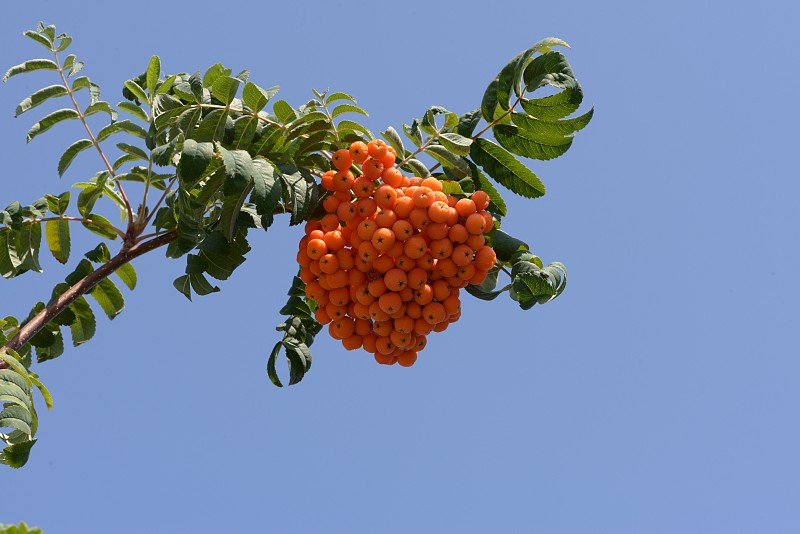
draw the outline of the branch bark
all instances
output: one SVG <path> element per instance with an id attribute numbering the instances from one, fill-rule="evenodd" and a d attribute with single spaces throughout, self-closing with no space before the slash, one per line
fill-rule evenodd
<path id="1" fill-rule="evenodd" d="M 79 281 L 56 299 L 50 302 L 43 310 L 24 325 L 0 350 L 4 353 L 6 349 L 18 350 L 24 345 L 54 318 L 76 300 L 91 291 L 94 286 L 119 268 L 137 257 L 162 246 L 174 240 L 178 235 L 176 231 L 172 231 L 137 244 L 129 248 L 123 248 L 119 253 L 97 269 Z M 9 367 L 5 361 L 0 360 L 0 369 L 5 369 Z"/>

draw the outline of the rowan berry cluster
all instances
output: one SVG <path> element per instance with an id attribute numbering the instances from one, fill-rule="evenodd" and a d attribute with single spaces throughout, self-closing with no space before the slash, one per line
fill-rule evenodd
<path id="1" fill-rule="evenodd" d="M 300 277 L 306 284 L 306 296 L 317 302 L 316 320 L 329 326 L 329 334 L 350 351 L 364 347 L 380 364 L 412 366 L 425 345 L 427 334 L 444 330 L 461 316 L 459 291 L 469 283 L 481 283 L 496 262 L 495 250 L 485 244 L 485 235 L 493 226 L 492 216 L 484 210 L 489 206 L 489 195 L 479 190 L 466 199 L 444 194 L 442 182 L 435 178 L 406 177 L 395 166 L 396 152 L 379 139 L 368 143 L 354 142 L 349 148 L 336 151 L 331 158 L 336 169 L 322 175 L 322 186 L 330 193 L 322 202 L 327 215 L 307 223 L 297 256 L 301 268 Z M 351 171 L 352 167 L 361 173 L 357 178 Z"/>

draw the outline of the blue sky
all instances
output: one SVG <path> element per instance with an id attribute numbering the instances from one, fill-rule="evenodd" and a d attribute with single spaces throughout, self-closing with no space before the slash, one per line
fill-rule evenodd
<path id="1" fill-rule="evenodd" d="M 348 91 L 371 113 L 365 124 L 376 131 L 411 120 L 435 103 L 460 113 L 477 107 L 487 84 L 510 57 L 544 36 L 560 36 L 574 47 L 566 53 L 596 114 L 565 156 L 552 162 L 529 162 L 548 187 L 548 195 L 533 202 L 506 194 L 511 209 L 503 227 L 526 240 L 545 261 L 563 261 L 569 269 L 569 288 L 558 300 L 524 313 L 509 299 L 488 303 L 465 298 L 462 320 L 430 341 L 413 369 L 378 366 L 364 353 L 349 353 L 322 335 L 313 347 L 314 369 L 299 386 L 277 390 L 268 381 L 264 367 L 291 277 L 298 231 L 282 219 L 264 235 L 255 234 L 249 259 L 219 293 L 189 302 L 170 286 L 185 266 L 156 253 L 135 261 L 141 282 L 116 321 L 101 319 L 95 340 L 37 368 L 56 398 L 55 410 L 41 414 L 40 440 L 26 469 L 3 473 L 0 522 L 27 521 L 50 533 L 108 532 L 314 532 L 779 533 L 800 531 L 800 431 L 795 421 L 800 400 L 796 302 L 799 294 L 797 131 L 797 44 L 789 32 L 799 13 L 786 2 L 549 2 L 279 3 L 241 2 L 226 11 L 211 3 L 205 12 L 182 3 L 86 4 L 80 9 L 57 2 L 31 0 L 0 19 L 0 63 L 6 68 L 40 53 L 20 32 L 43 20 L 76 37 L 72 49 L 87 64 L 85 71 L 115 103 L 123 81 L 142 72 L 151 54 L 159 54 L 166 72 L 200 70 L 220 61 L 237 71 L 248 67 L 259 86 L 282 85 L 281 96 L 297 106 L 311 97 L 311 88 Z M 26 146 L 25 133 L 37 112 L 13 120 L 16 103 L 50 81 L 45 75 L 14 78 L 0 88 L 2 205 L 61 192 L 99 167 L 87 152 L 60 182 L 55 169 L 60 152 L 80 134 L 77 125 L 62 125 Z M 45 273 L 0 283 L 0 313 L 22 315 L 66 274 L 54 261 L 44 260 Z M 74 244 L 74 260 L 94 241 Z"/>

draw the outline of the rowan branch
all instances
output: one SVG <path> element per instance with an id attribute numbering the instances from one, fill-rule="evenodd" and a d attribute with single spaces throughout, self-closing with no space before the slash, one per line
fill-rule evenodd
<path id="1" fill-rule="evenodd" d="M 62 294 L 50 302 L 46 307 L 23 326 L 19 330 L 0 350 L 4 353 L 8 348 L 17 351 L 59 314 L 79 298 L 92 290 L 94 286 L 125 264 L 142 255 L 173 241 L 178 235 L 178 231 L 173 231 L 127 248 L 123 248 L 119 253 L 97 269 L 79 281 Z M 0 361 L 0 369 L 5 369 L 10 366 L 4 361 Z"/>

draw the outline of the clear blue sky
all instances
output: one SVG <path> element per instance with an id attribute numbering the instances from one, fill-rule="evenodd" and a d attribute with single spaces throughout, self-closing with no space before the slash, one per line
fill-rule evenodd
<path id="1" fill-rule="evenodd" d="M 266 379 L 265 364 L 290 278 L 298 231 L 283 221 L 253 240 L 255 250 L 222 292 L 190 303 L 170 286 L 185 264 L 156 255 L 136 261 L 141 286 L 127 295 L 127 310 L 112 323 L 102 318 L 94 341 L 36 369 L 55 394 L 56 408 L 41 415 L 40 440 L 26 469 L 1 474 L 0 522 L 27 521 L 51 534 L 89 532 L 298 532 L 787 533 L 800 531 L 800 469 L 798 312 L 798 135 L 796 9 L 787 2 L 395 2 L 254 2 L 220 3 L 153 2 L 80 4 L 32 0 L 6 11 L 0 22 L 0 63 L 4 69 L 41 52 L 20 33 L 44 19 L 76 37 L 73 47 L 111 102 L 119 101 L 121 82 L 143 71 L 151 54 L 160 54 L 165 72 L 202 70 L 219 60 L 235 70 L 249 68 L 260 86 L 282 85 L 282 97 L 297 105 L 309 99 L 311 88 L 349 91 L 372 113 L 366 123 L 375 131 L 407 122 L 435 103 L 461 113 L 478 106 L 487 83 L 510 57 L 544 36 L 559 36 L 574 46 L 567 54 L 597 113 L 563 159 L 531 165 L 549 187 L 546 197 L 532 202 L 507 194 L 511 215 L 504 223 L 512 234 L 524 236 L 545 261 L 563 261 L 569 269 L 569 288 L 556 302 L 524 312 L 507 299 L 489 303 L 466 299 L 462 321 L 433 337 L 413 369 L 379 366 L 363 353 L 348 353 L 322 335 L 314 346 L 314 368 L 301 385 L 278 390 Z M 13 120 L 15 105 L 48 78 L 14 78 L 0 88 L 1 205 L 60 191 L 99 168 L 88 151 L 60 182 L 55 171 L 59 153 L 80 134 L 77 125 L 62 125 L 26 146 L 25 133 L 36 113 Z M 0 283 L 0 313 L 22 315 L 66 273 L 53 260 L 44 260 L 45 273 Z M 75 243 L 74 260 L 92 245 Z"/>

